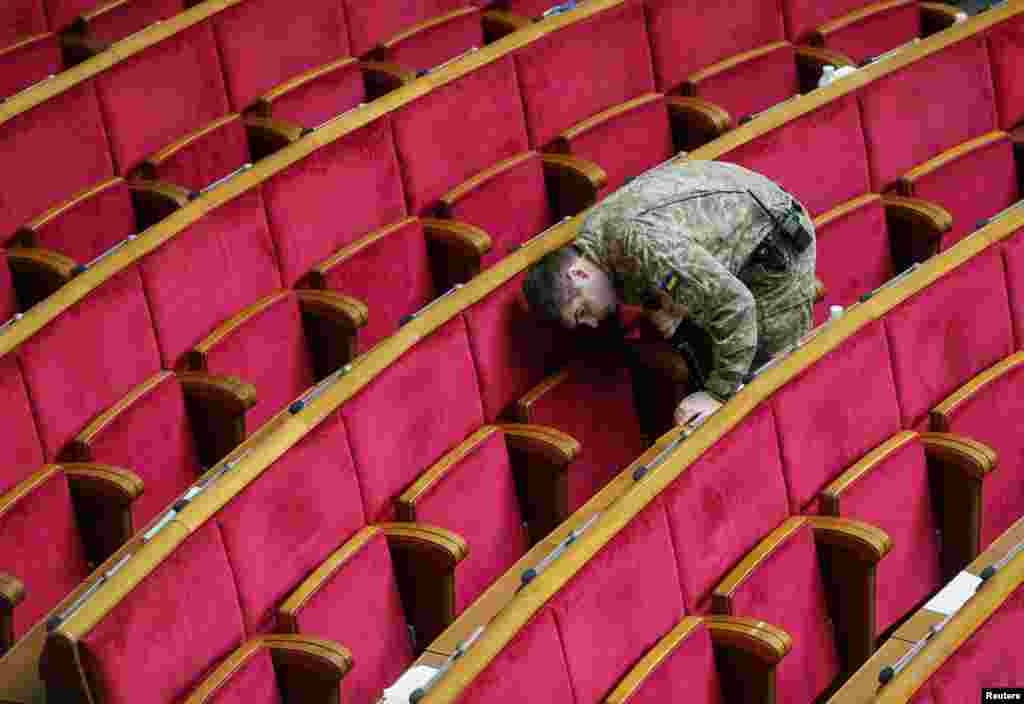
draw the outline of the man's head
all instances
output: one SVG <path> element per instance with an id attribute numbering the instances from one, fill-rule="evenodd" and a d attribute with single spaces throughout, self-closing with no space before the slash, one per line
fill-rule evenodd
<path id="1" fill-rule="evenodd" d="M 612 279 L 604 270 L 580 255 L 575 248 L 568 246 L 547 254 L 531 268 L 524 280 L 523 293 L 532 311 L 545 318 L 560 322 L 568 328 L 574 328 L 579 325 L 596 327 L 616 311 L 616 296 Z"/>

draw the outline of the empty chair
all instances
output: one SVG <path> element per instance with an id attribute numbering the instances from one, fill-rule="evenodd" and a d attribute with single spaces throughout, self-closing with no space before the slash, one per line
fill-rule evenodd
<path id="1" fill-rule="evenodd" d="M 4 595 L 18 594 L 13 603 L 0 595 L 0 653 L 23 635 L 87 576 L 95 563 L 104 560 L 131 535 L 131 504 L 143 491 L 142 481 L 131 472 L 108 466 L 71 464 L 63 467 L 51 465 L 39 468 L 25 479 L 0 496 L 0 579 Z"/>
<path id="2" fill-rule="evenodd" d="M 0 48 L 0 99 L 9 97 L 61 71 L 63 67 L 63 63 L 59 41 L 54 33 L 45 33 L 22 38 L 9 46 Z"/>

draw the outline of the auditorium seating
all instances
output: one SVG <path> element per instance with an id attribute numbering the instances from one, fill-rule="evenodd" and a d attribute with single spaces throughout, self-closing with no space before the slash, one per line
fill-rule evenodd
<path id="1" fill-rule="evenodd" d="M 18 304 L 12 280 L 10 268 L 6 263 L 7 261 L 6 251 L 0 248 L 0 321 L 0 325 L 9 322 L 17 312 Z"/>
<path id="2" fill-rule="evenodd" d="M 1021 127 L 1024 120 L 1024 87 L 1021 83 L 1020 72 L 1015 69 L 1020 62 L 1022 47 L 1022 33 L 1024 26 L 1020 17 L 1016 15 L 992 27 L 986 34 L 987 43 L 995 92 L 999 128 L 1009 133 L 1015 144 L 1019 145 L 1022 140 Z"/>
<path id="3" fill-rule="evenodd" d="M 0 47 L 0 99 L 9 97 L 63 70 L 63 60 L 57 35 L 51 33 L 43 33 L 21 38 L 8 46 Z"/>

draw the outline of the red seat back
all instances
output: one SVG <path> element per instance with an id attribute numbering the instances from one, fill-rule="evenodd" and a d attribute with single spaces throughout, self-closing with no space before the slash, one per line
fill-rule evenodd
<path id="1" fill-rule="evenodd" d="M 157 22 L 173 17 L 186 9 L 187 4 L 180 0 L 131 0 L 90 19 L 87 30 L 90 37 L 109 43 L 116 42 L 144 29 Z M 94 4 L 91 9 L 96 9 Z"/>
<path id="2" fill-rule="evenodd" d="M 988 32 L 987 38 L 1000 129 L 1009 130 L 1019 126 L 1024 120 L 1024 74 L 1018 69 L 1024 59 L 1024 16 L 1017 14 L 991 28 Z"/>
<path id="3" fill-rule="evenodd" d="M 38 436 L 32 408 L 17 359 L 17 355 L 12 353 L 0 358 L 0 412 L 8 426 L 7 441 L 0 445 L 0 497 L 39 468 L 44 461 L 42 445 Z"/>
<path id="4" fill-rule="evenodd" d="M 43 3 L 39 0 L 12 0 L 5 7 L 5 20 L 0 27 L 0 48 L 10 45 L 25 37 L 48 31 L 48 24 Z"/>
<path id="5" fill-rule="evenodd" d="M 17 41 L 17 46 L 4 49 L 0 45 L 0 98 L 9 97 L 48 77 L 61 71 L 63 66 L 60 44 L 56 34 L 49 33 L 37 37 L 30 41 Z"/>
<path id="6" fill-rule="evenodd" d="M 883 54 L 905 44 L 922 35 L 922 20 L 919 0 L 902 0 L 902 2 L 879 4 L 872 8 L 874 11 L 841 27 L 833 29 L 826 34 L 824 44 L 826 48 L 840 53 L 857 64 Z"/>
<path id="7" fill-rule="evenodd" d="M 137 231 L 136 221 L 129 189 L 123 180 L 118 179 L 98 187 L 92 194 L 76 203 L 34 230 L 33 240 L 35 245 L 62 253 L 80 263 L 85 264 L 115 244 Z"/>
<path id="8" fill-rule="evenodd" d="M 1011 236 L 1003 240 L 1002 252 L 1006 273 L 1006 277 L 1015 343 L 1014 348 L 1019 349 L 1024 348 L 1024 286 L 1016 282 L 1024 282 L 1024 227 Z"/>

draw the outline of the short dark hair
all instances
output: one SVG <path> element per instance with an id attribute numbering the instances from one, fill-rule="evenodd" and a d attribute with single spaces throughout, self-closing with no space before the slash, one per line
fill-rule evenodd
<path id="1" fill-rule="evenodd" d="M 554 321 L 562 321 L 562 308 L 575 296 L 578 289 L 568 281 L 565 273 L 580 255 L 574 247 L 566 246 L 548 253 L 531 267 L 524 279 L 522 290 L 531 311 L 544 318 Z"/>

